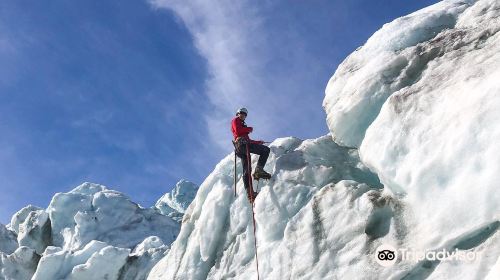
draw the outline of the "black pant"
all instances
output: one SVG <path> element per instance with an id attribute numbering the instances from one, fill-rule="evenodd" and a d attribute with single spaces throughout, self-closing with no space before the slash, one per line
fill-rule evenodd
<path id="1" fill-rule="evenodd" d="M 258 154 L 259 156 L 258 162 L 257 165 L 263 168 L 265 165 L 268 158 L 270 152 L 270 148 L 264 145 L 252 143 L 249 143 L 248 146 L 249 152 L 254 154 Z M 249 187 L 249 182 L 250 174 L 248 174 L 248 162 L 246 154 L 246 148 L 244 145 L 241 152 L 236 154 L 241 160 L 242 161 L 243 169 L 243 173 L 244 185 L 247 191 L 248 191 Z"/>

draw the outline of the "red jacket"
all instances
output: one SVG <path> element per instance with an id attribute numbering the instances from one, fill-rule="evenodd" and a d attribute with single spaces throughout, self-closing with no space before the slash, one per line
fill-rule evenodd
<path id="1" fill-rule="evenodd" d="M 253 127 L 247 127 L 245 123 L 238 117 L 236 117 L 232 120 L 231 125 L 231 130 L 233 134 L 234 139 L 238 138 L 239 137 L 243 137 L 247 139 L 252 143 L 257 144 L 263 144 L 263 141 L 259 141 L 251 140 L 248 135 L 249 133 L 253 131 Z"/>

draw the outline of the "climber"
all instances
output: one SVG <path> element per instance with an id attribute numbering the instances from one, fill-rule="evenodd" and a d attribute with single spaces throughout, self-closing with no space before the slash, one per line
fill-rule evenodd
<path id="1" fill-rule="evenodd" d="M 248 112 L 246 108 L 241 108 L 236 112 L 236 116 L 232 121 L 231 131 L 232 131 L 234 138 L 233 143 L 235 147 L 235 154 L 241 159 L 243 167 L 243 176 L 245 189 L 247 190 L 247 194 L 249 198 L 255 198 L 258 193 L 252 190 L 250 186 L 249 169 L 247 155 L 247 148 L 249 153 L 258 154 L 259 156 L 258 162 L 253 175 L 253 178 L 257 180 L 262 179 L 270 179 L 271 175 L 263 170 L 270 152 L 270 148 L 264 145 L 264 141 L 256 141 L 249 138 L 248 134 L 252 132 L 254 128 L 246 126 L 245 121 Z"/>

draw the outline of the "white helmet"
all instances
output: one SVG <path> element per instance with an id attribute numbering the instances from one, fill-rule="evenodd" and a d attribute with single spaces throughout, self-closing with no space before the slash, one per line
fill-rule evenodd
<path id="1" fill-rule="evenodd" d="M 248 111 L 247 109 L 243 107 L 243 108 L 238 109 L 236 113 L 236 115 L 240 114 L 241 113 L 245 113 L 243 114 L 248 115 Z"/>

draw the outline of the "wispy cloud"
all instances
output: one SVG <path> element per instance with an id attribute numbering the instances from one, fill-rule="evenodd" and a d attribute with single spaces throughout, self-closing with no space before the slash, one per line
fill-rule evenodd
<path id="1" fill-rule="evenodd" d="M 256 127 L 253 138 L 264 138 L 268 140 L 298 132 L 301 129 L 317 132 L 322 125 L 320 118 L 322 114 L 320 100 L 323 94 L 322 90 L 314 93 L 306 91 L 312 87 L 306 84 L 318 69 L 305 69 L 304 61 L 318 61 L 302 49 L 304 37 L 297 36 L 292 27 L 285 30 L 274 30 L 268 12 L 272 7 L 260 4 L 256 1 L 217 1 L 217 3 L 202 0 L 189 1 L 149 0 L 154 7 L 170 9 L 180 18 L 192 35 L 197 49 L 207 61 L 210 73 L 206 83 L 206 93 L 214 108 L 205 115 L 211 138 L 224 151 L 228 151 L 231 147 L 228 143 L 230 138 L 229 121 L 238 107 L 245 106 L 250 109 L 249 122 Z M 311 118 L 316 119 L 319 123 L 311 125 Z M 311 100 L 311 93 L 315 96 Z"/>

